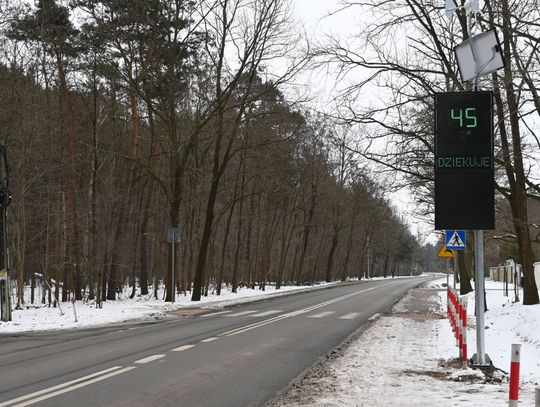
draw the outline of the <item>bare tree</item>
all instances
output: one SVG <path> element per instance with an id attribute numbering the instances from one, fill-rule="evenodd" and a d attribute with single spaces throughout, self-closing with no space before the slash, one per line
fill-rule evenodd
<path id="1" fill-rule="evenodd" d="M 350 147 L 377 164 L 385 172 L 396 178 L 393 184 L 398 189 L 408 187 L 419 204 L 419 214 L 429 219 L 433 209 L 433 108 L 432 95 L 437 92 L 465 89 L 459 80 L 452 50 L 455 45 L 470 36 L 466 13 L 463 8 L 458 9 L 456 19 L 450 24 L 446 21 L 442 10 L 418 0 L 387 2 L 369 0 L 360 2 L 343 1 L 346 10 L 358 10 L 374 17 L 360 30 L 355 47 L 332 38 L 329 45 L 321 49 L 320 54 L 326 62 L 337 68 L 339 78 L 359 69 L 364 72 L 354 85 L 345 87 L 341 92 L 341 111 L 340 120 L 358 127 L 365 139 Z M 527 165 L 534 165 L 534 161 L 527 162 L 523 148 L 525 144 L 520 128 L 527 125 L 523 110 L 526 105 L 518 102 L 523 92 L 518 92 L 513 83 L 519 78 L 511 67 L 517 61 L 522 67 L 530 64 L 534 57 L 516 59 L 512 52 L 512 39 L 519 36 L 519 30 L 513 30 L 512 24 L 524 27 L 521 6 L 500 2 L 485 2 L 488 19 L 480 20 L 501 27 L 506 65 L 502 78 L 496 75 L 483 81 L 483 85 L 493 87 L 499 123 L 498 128 L 500 155 L 499 163 L 505 167 L 506 179 L 499 179 L 497 188 L 513 205 L 514 226 L 520 248 L 526 281 L 524 303 L 533 304 L 539 302 L 532 270 L 532 255 L 527 214 L 527 178 L 525 169 Z M 535 44 L 530 26 L 525 35 L 515 43 L 521 48 L 528 46 L 527 55 L 534 55 Z M 381 101 L 372 100 L 368 106 L 357 103 L 365 92 L 379 93 Z M 464 262 L 460 270 L 462 281 L 470 279 L 469 262 Z M 533 76 L 527 75 L 522 80 L 534 84 Z M 508 118 L 510 124 L 508 134 L 503 121 Z"/>

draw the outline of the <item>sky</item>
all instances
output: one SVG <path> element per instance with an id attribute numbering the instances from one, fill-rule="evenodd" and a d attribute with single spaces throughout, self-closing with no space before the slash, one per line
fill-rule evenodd
<path id="1" fill-rule="evenodd" d="M 322 40 L 328 35 L 345 38 L 355 35 L 355 28 L 361 24 L 358 7 L 340 11 L 344 7 L 339 0 L 291 0 L 294 7 L 294 17 L 303 23 L 305 31 L 312 42 Z M 414 219 L 411 214 L 416 205 L 411 200 L 409 191 L 403 190 L 388 195 L 392 203 L 408 224 L 411 231 L 415 237 L 418 233 L 427 242 L 434 244 L 438 241 L 440 233 L 433 230 L 433 226 L 422 220 Z M 335 85 L 332 79 L 325 75 L 319 74 L 315 76 L 306 77 L 311 89 L 318 94 L 314 103 L 316 110 L 323 110 L 329 105 L 329 101 L 334 99 L 329 95 Z"/>
<path id="2" fill-rule="evenodd" d="M 344 7 L 340 0 L 291 0 L 294 7 L 296 16 L 301 20 L 305 22 L 307 32 L 315 36 L 322 34 L 338 33 L 339 34 L 353 34 L 355 25 L 358 23 L 358 16 L 349 11 L 337 12 Z"/>

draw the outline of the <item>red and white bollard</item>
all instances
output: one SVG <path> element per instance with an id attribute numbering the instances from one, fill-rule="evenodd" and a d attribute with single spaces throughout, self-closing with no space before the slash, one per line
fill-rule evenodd
<path id="1" fill-rule="evenodd" d="M 462 353 L 463 367 L 466 368 L 468 364 L 468 360 L 467 339 L 467 312 L 468 298 L 463 296 L 462 301 L 462 308 L 461 306 L 462 311 L 461 315 L 462 325 Z"/>
<path id="2" fill-rule="evenodd" d="M 511 357 L 510 379 L 509 400 L 509 407 L 518 407 L 519 391 L 519 376 L 520 362 L 521 344 L 512 344 Z"/>
<path id="3" fill-rule="evenodd" d="M 459 346 L 459 329 L 457 316 L 456 309 L 456 295 L 455 291 L 452 291 L 451 304 L 451 316 L 452 328 L 455 336 L 456 342 L 456 346 Z"/>
<path id="4" fill-rule="evenodd" d="M 459 357 L 463 362 L 465 368 L 468 364 L 467 335 L 467 307 L 468 297 L 459 297 L 453 289 L 448 288 L 447 293 L 447 310 L 452 329 L 454 333 L 456 341 L 456 345 L 459 350 Z"/>
<path id="5" fill-rule="evenodd" d="M 457 336 L 457 340 L 459 352 L 459 357 L 462 358 L 463 344 L 463 330 L 462 309 L 462 305 L 461 298 L 456 295 L 456 308 L 457 330 L 458 334 Z"/>

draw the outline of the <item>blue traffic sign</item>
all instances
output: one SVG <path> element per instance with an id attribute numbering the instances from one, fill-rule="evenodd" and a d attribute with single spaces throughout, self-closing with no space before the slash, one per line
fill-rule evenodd
<path id="1" fill-rule="evenodd" d="M 446 248 L 449 250 L 465 250 L 466 244 L 466 234 L 465 230 L 446 230 L 445 234 L 445 238 Z"/>

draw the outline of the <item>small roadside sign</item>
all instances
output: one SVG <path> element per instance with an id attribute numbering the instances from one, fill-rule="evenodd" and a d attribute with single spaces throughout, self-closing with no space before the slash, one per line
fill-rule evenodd
<path id="1" fill-rule="evenodd" d="M 438 254 L 438 257 L 445 258 L 453 258 L 454 256 L 453 252 L 447 248 L 445 244 L 442 244 L 441 248 Z"/>
<path id="2" fill-rule="evenodd" d="M 448 250 L 465 250 L 466 244 L 466 234 L 465 230 L 446 230 L 445 235 L 445 244 Z"/>
<path id="3" fill-rule="evenodd" d="M 167 231 L 167 239 L 168 243 L 179 243 L 181 242 L 181 238 L 180 229 L 178 228 L 169 228 Z"/>

